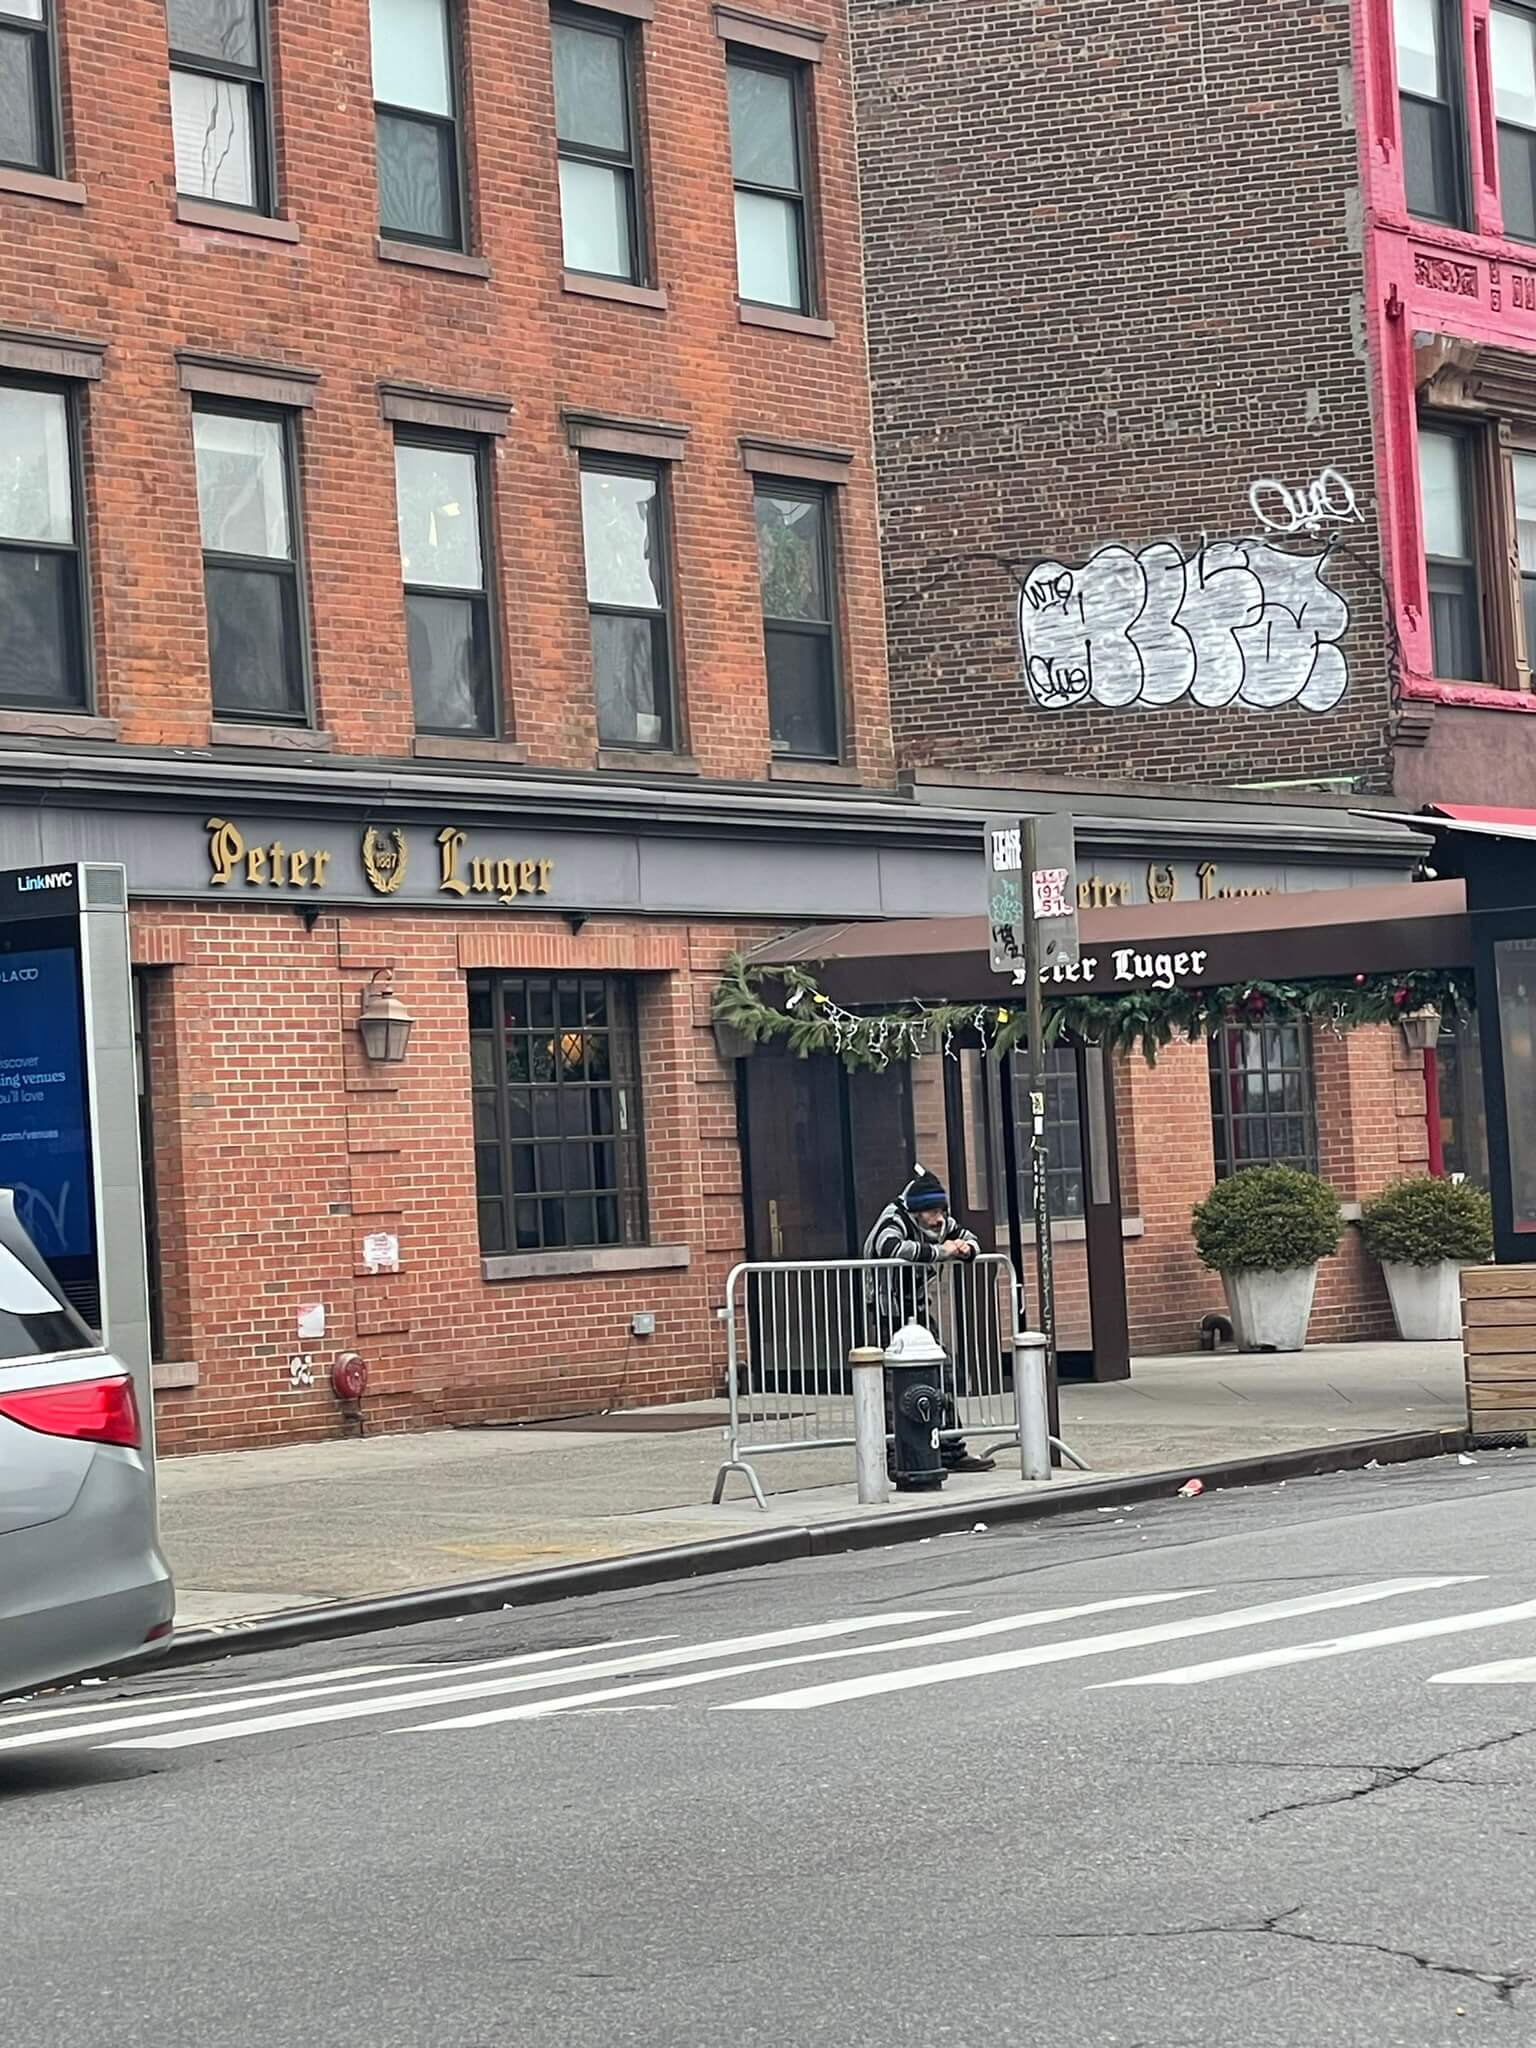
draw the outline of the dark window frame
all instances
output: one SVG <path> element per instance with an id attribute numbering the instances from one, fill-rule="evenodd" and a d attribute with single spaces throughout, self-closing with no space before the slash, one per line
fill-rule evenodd
<path id="1" fill-rule="evenodd" d="M 1066 1220 L 1082 1222 L 1086 1215 L 1086 1163 L 1083 1156 L 1081 1093 L 1077 1047 L 1067 1040 L 1046 1047 L 1042 1078 L 1046 1109 L 1044 1124 L 1049 1207 L 1053 1225 Z M 1014 1066 L 1015 1149 L 1020 1215 L 1028 1229 L 1033 1215 L 1032 1117 L 1028 1089 L 1023 1083 L 1022 1053 Z M 1071 1133 L 1073 1157 L 1064 1157 L 1063 1133 Z M 1001 1154 L 1001 1106 L 993 1128 Z"/>
<path id="2" fill-rule="evenodd" d="M 210 641 L 210 699 L 216 721 L 309 729 L 314 727 L 313 658 L 310 626 L 296 414 L 290 408 L 198 394 L 191 412 L 276 421 L 281 428 L 285 487 L 291 556 L 285 565 L 275 557 L 238 555 L 212 551 L 200 546 L 204 574 L 205 617 L 207 613 L 206 581 L 209 564 L 222 568 L 289 577 L 293 585 L 294 641 L 284 649 L 288 659 L 296 662 L 300 709 L 289 712 L 221 705 L 215 696 L 211 660 L 211 617 L 207 618 Z"/>
<path id="3" fill-rule="evenodd" d="M 1525 139 L 1529 192 L 1532 213 L 1536 216 L 1536 123 L 1530 126 L 1498 118 L 1497 111 L 1498 80 L 1493 71 L 1492 24 L 1490 19 L 1489 46 L 1490 88 L 1494 101 L 1493 110 L 1498 186 L 1501 206 L 1505 199 L 1505 187 L 1503 138 L 1506 132 Z M 1536 30 L 1536 10 L 1515 0 L 1499 0 L 1490 10 L 1490 16 L 1503 14 L 1520 18 Z M 1536 244 L 1536 225 L 1529 234 L 1521 235 L 1509 226 L 1506 207 L 1502 230 L 1508 239 Z"/>
<path id="4" fill-rule="evenodd" d="M 1398 87 L 1398 115 L 1400 150 L 1404 179 L 1404 203 L 1411 216 L 1465 231 L 1471 223 L 1466 81 L 1462 41 L 1462 0 L 1433 0 L 1441 67 L 1440 94 L 1434 98 Z M 1407 139 L 1401 110 L 1404 101 L 1438 110 L 1445 123 L 1452 184 L 1450 212 L 1417 211 L 1408 200 Z M 1396 68 L 1396 43 L 1394 35 L 1394 64 Z"/>
<path id="5" fill-rule="evenodd" d="M 1310 1023 L 1282 1024 L 1261 1018 L 1228 1022 L 1208 1038 L 1208 1050 L 1215 1174 L 1218 1181 L 1253 1165 L 1284 1163 L 1315 1174 L 1319 1163 L 1315 1063 Z M 1274 1109 L 1269 1104 L 1270 1082 L 1292 1073 L 1300 1077 L 1300 1110 Z M 1253 1112 L 1233 1108 L 1233 1088 L 1255 1072 L 1264 1082 L 1265 1107 Z M 1272 1135 L 1275 1122 L 1302 1120 L 1305 1141 L 1301 1150 L 1276 1149 Z M 1250 1147 L 1239 1156 L 1236 1140 L 1238 1124 L 1263 1127 L 1264 1149 L 1261 1154 Z M 1271 1057 L 1271 1046 L 1285 1033 L 1295 1031 L 1300 1055 L 1295 1063 Z M 1251 1036 L 1259 1041 L 1258 1067 L 1232 1056 L 1234 1044 L 1241 1049 Z"/>
<path id="6" fill-rule="evenodd" d="M 387 242 L 403 246 L 439 249 L 455 253 L 468 253 L 471 247 L 468 196 L 468 165 L 465 128 L 464 48 L 459 0 L 442 0 L 448 39 L 451 110 L 447 117 L 388 101 L 373 100 L 376 179 L 380 198 L 378 234 Z M 453 188 L 451 195 L 454 232 L 450 237 L 431 236 L 384 224 L 382 213 L 382 181 L 378 180 L 378 129 L 381 114 L 406 123 L 452 131 Z"/>
<path id="7" fill-rule="evenodd" d="M 653 662 L 659 649 L 665 660 L 665 691 L 657 693 L 664 731 L 655 743 L 636 739 L 604 739 L 599 730 L 599 746 L 667 754 L 681 749 L 682 721 L 677 655 L 676 596 L 672 558 L 673 536 L 670 465 L 664 461 L 589 452 L 581 456 L 580 473 L 640 476 L 656 484 L 659 571 L 662 603 L 660 611 L 599 603 L 585 596 L 589 621 L 596 616 L 651 619 Z M 582 506 L 583 576 L 585 585 L 585 512 Z M 596 705 L 596 663 L 593 659 L 594 709 Z"/>
<path id="8" fill-rule="evenodd" d="M 1418 442 L 1431 435 L 1450 442 L 1456 449 L 1463 525 L 1470 551 L 1464 558 L 1430 554 L 1426 534 L 1424 548 L 1426 611 L 1434 643 L 1434 597 L 1456 598 L 1468 604 L 1476 638 L 1476 661 L 1469 665 L 1476 673 L 1443 671 L 1438 652 L 1432 645 L 1432 671 L 1439 681 L 1486 682 L 1490 665 L 1489 635 L 1484 610 L 1487 599 L 1485 552 L 1491 537 L 1487 532 L 1479 466 L 1485 457 L 1484 432 L 1478 428 L 1437 415 L 1423 415 L 1418 424 Z"/>
<path id="9" fill-rule="evenodd" d="M 471 1092 L 478 1240 L 482 1257 L 533 1255 L 548 1251 L 643 1247 L 649 1240 L 644 1108 L 641 1068 L 639 984 L 636 977 L 610 974 L 473 970 L 466 978 L 471 1058 Z M 613 1201 L 617 1228 L 611 1237 L 594 1230 L 590 1243 L 547 1236 L 545 1203 L 592 1202 L 594 1215 L 599 1200 Z M 610 1055 L 607 1081 L 570 1080 L 561 1073 L 560 1041 L 573 1028 L 605 1031 Z M 613 1147 L 614 1181 L 609 1188 L 564 1186 L 564 1146 Z M 609 1130 L 596 1132 L 589 1112 L 585 1132 L 564 1131 L 563 1090 L 610 1097 Z M 578 1015 L 585 1019 L 588 990 L 602 988 L 605 1025 L 572 1027 L 561 1019 L 560 998 L 574 988 Z M 554 1091 L 555 1130 L 534 1136 L 538 1090 Z M 521 1241 L 517 1203 L 531 1203 L 537 1213 L 538 1243 Z M 549 1079 L 533 1080 L 532 1048 L 548 1028 Z M 522 988 L 529 1026 L 507 1026 L 508 992 Z M 509 1041 L 527 1045 L 526 1079 L 509 1079 Z M 490 1082 L 475 1083 L 474 1042 L 490 1043 Z M 532 1025 L 534 991 L 548 991 L 553 1021 L 548 1027 Z M 528 1130 L 514 1133 L 514 1091 L 528 1095 Z M 532 1188 L 518 1188 L 516 1151 L 531 1152 Z M 482 1178 L 483 1153 L 496 1152 L 498 1186 L 487 1191 Z M 560 1169 L 545 1187 L 542 1158 L 553 1149 Z M 488 999 L 490 1024 L 475 1024 L 477 995 Z M 499 1211 L 500 1227 L 488 1226 L 487 1210 Z M 482 1126 L 478 1113 L 487 1104 L 492 1112 Z M 489 1125 L 495 1135 L 479 1135 Z"/>
<path id="10" fill-rule="evenodd" d="M 819 314 L 818 271 L 812 181 L 812 159 L 807 64 L 797 58 L 780 58 L 747 45 L 727 44 L 727 84 L 731 68 L 759 71 L 788 79 L 790 83 L 795 155 L 799 182 L 796 188 L 769 186 L 737 178 L 732 167 L 734 237 L 734 196 L 739 190 L 794 203 L 798 209 L 800 286 L 798 305 L 786 307 L 777 302 L 741 298 L 743 303 L 812 318 Z"/>
<path id="11" fill-rule="evenodd" d="M 486 436 L 413 425 L 396 427 L 393 447 L 416 447 L 470 454 L 474 464 L 482 585 L 478 592 L 438 585 L 413 584 L 405 579 L 402 562 L 402 592 L 405 599 L 415 596 L 460 598 L 479 603 L 483 616 L 482 629 L 487 650 L 490 724 L 484 731 L 423 725 L 418 716 L 412 677 L 413 727 L 421 736 L 496 739 L 503 737 L 504 716 L 500 641 L 501 625 L 497 591 L 496 561 L 491 490 L 494 475 Z"/>
<path id="12" fill-rule="evenodd" d="M 46 714 L 55 712 L 90 713 L 95 701 L 95 675 L 92 597 L 84 488 L 84 428 L 78 387 L 67 381 L 18 373 L 0 372 L 0 387 L 39 390 L 62 399 L 65 410 L 73 536 L 72 544 L 7 540 L 0 537 L 0 551 L 72 556 L 75 566 L 74 665 L 78 681 L 77 694 L 52 704 L 35 696 L 0 695 L 0 706 Z"/>
<path id="13" fill-rule="evenodd" d="M 762 497 L 797 499 L 818 504 L 821 509 L 821 544 L 823 585 L 826 592 L 827 620 L 823 623 L 769 617 L 764 601 L 763 622 L 770 733 L 772 729 L 773 672 L 769 647 L 769 633 L 779 632 L 823 640 L 830 648 L 833 748 L 831 754 L 801 754 L 773 749 L 774 760 L 840 763 L 845 757 L 847 736 L 841 625 L 840 556 L 836 523 L 837 492 L 835 486 L 756 473 L 752 476 L 755 541 L 757 498 Z"/>
<path id="14" fill-rule="evenodd" d="M 165 1358 L 165 1333 L 163 1260 L 156 1171 L 153 1090 L 151 1084 L 149 1015 L 153 969 L 135 966 L 132 973 L 132 1016 L 145 1227 L 146 1274 L 152 1359 L 159 1361 Z"/>
<path id="15" fill-rule="evenodd" d="M 19 16 L 0 16 L 0 21 L 8 32 L 24 33 L 33 39 L 32 74 L 39 129 L 44 147 L 42 161 L 24 162 L 18 159 L 0 158 L 0 166 L 45 177 L 58 177 L 64 172 L 63 129 L 56 0 L 42 0 L 43 18 L 39 23 Z"/>
<path id="16" fill-rule="evenodd" d="M 255 101 L 251 121 L 257 201 L 252 206 L 206 194 L 177 191 L 180 197 L 222 206 L 260 218 L 274 218 L 278 208 L 278 184 L 276 172 L 276 143 L 272 85 L 272 55 L 269 0 L 251 0 L 255 17 L 258 63 L 251 67 L 180 51 L 168 40 L 169 70 L 246 85 Z"/>
<path id="17" fill-rule="evenodd" d="M 645 203 L 645 158 L 642 144 L 638 82 L 640 63 L 640 22 L 570 5 L 553 5 L 550 23 L 583 32 L 608 35 L 620 45 L 629 148 L 626 156 L 591 145 L 568 143 L 559 136 L 557 119 L 555 131 L 557 160 L 588 163 L 625 173 L 631 262 L 629 274 L 590 271 L 565 263 L 574 275 L 610 278 L 645 288 L 652 283 L 650 242 Z M 562 260 L 564 222 L 562 209 Z"/>

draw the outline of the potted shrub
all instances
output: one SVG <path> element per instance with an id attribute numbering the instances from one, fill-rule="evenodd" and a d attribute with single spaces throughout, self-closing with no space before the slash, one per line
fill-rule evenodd
<path id="1" fill-rule="evenodd" d="M 1491 1203 L 1485 1190 L 1439 1176 L 1398 1179 L 1363 1207 L 1360 1227 L 1367 1250 L 1381 1262 L 1400 1339 L 1415 1341 L 1450 1340 L 1460 1336 L 1459 1272 L 1462 1265 L 1485 1262 L 1492 1253 Z"/>
<path id="2" fill-rule="evenodd" d="M 1319 1261 L 1337 1248 L 1343 1225 L 1335 1192 L 1314 1175 L 1281 1164 L 1247 1167 L 1219 1182 L 1193 1212 L 1194 1240 L 1200 1260 L 1222 1276 L 1238 1348 L 1244 1352 L 1296 1350 L 1304 1347 Z"/>

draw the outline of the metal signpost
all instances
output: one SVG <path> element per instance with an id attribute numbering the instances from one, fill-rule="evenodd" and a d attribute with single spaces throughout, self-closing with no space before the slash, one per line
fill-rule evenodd
<path id="1" fill-rule="evenodd" d="M 1013 972 L 1025 985 L 1028 1083 L 1031 1133 L 1030 1158 L 1031 1208 L 1035 1234 L 1038 1324 L 1048 1341 L 1048 1379 L 1054 1415 L 1056 1372 L 1056 1326 L 1045 1112 L 1042 978 L 1053 969 L 1077 964 L 1079 953 L 1074 822 L 1069 813 L 1050 813 L 1025 821 L 987 820 L 986 836 L 990 956 L 994 972 Z M 1016 1268 L 1022 1270 L 1017 1191 L 1017 1158 L 1011 1073 L 1003 1074 L 1003 1131 L 1011 1248 Z"/>

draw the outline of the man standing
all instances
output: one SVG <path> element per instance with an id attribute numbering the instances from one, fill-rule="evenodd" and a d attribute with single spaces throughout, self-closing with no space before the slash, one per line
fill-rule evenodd
<path id="1" fill-rule="evenodd" d="M 906 1270 L 870 1274 L 868 1296 L 878 1339 L 883 1346 L 904 1323 L 918 1321 L 933 1330 L 943 1300 L 933 1301 L 934 1283 L 945 1261 L 971 1262 L 980 1250 L 979 1240 L 951 1215 L 946 1191 L 939 1179 L 919 1164 L 900 1196 L 885 1207 L 864 1240 L 863 1255 L 866 1259 L 899 1261 Z M 945 1437 L 940 1454 L 947 1471 L 989 1471 L 995 1460 L 971 1456 L 960 1436 Z M 957 1339 L 964 1318 L 955 1316 L 956 1330 L 951 1336 L 951 1373 L 958 1375 Z M 952 1399 L 947 1401 L 949 1427 L 958 1420 Z"/>

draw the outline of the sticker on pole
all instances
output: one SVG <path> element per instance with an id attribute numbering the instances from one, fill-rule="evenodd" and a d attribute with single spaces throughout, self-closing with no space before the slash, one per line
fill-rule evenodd
<path id="1" fill-rule="evenodd" d="M 1068 897 L 1067 889 L 1070 871 L 1066 868 L 1040 868 L 1032 873 L 1032 892 L 1034 915 L 1041 920 L 1069 917 L 1074 907 Z"/>

